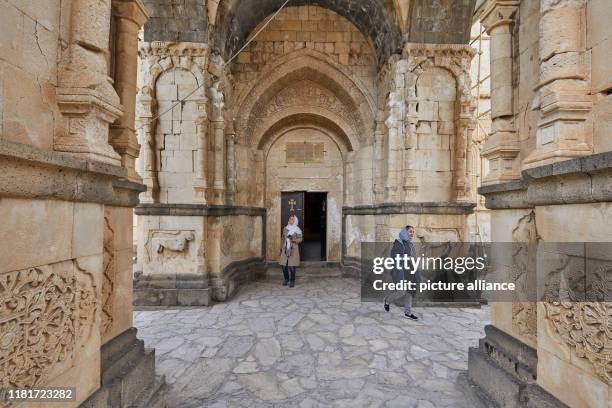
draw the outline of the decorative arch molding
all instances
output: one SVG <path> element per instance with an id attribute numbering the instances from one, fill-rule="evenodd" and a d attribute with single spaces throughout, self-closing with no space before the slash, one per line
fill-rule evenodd
<path id="1" fill-rule="evenodd" d="M 352 145 L 368 144 L 366 138 L 374 121 L 375 104 L 373 99 L 364 88 L 351 79 L 350 74 L 330 61 L 324 54 L 311 50 L 303 49 L 286 55 L 264 69 L 258 79 L 249 87 L 236 97 L 234 116 L 237 122 L 236 128 L 239 139 L 248 144 L 257 144 L 258 136 L 248 139 L 248 135 L 256 135 L 257 123 L 263 110 L 274 111 L 269 105 L 273 103 L 278 107 L 279 103 L 277 96 L 283 96 L 284 91 L 288 93 L 289 98 L 297 102 L 297 96 L 305 96 L 312 106 L 305 106 L 302 102 L 299 107 L 320 115 L 324 110 L 335 119 L 336 123 L 347 123 L 346 133 L 360 141 Z M 289 104 L 277 109 L 279 111 L 289 107 L 293 103 L 289 100 Z M 269 119 L 265 119 L 270 126 L 276 123 Z M 320 96 L 320 103 L 314 103 L 317 96 Z M 298 89 L 305 86 L 311 89 Z"/>
<path id="2" fill-rule="evenodd" d="M 139 90 L 139 94 L 149 95 L 154 98 L 155 96 L 155 86 L 160 76 L 164 73 L 176 68 L 183 69 L 192 73 L 200 87 L 196 92 L 198 97 L 206 98 L 205 75 L 209 52 L 208 44 L 183 42 L 179 43 L 162 42 L 139 43 L 139 56 L 141 60 L 141 84 L 144 84 Z"/>
<path id="3" fill-rule="evenodd" d="M 299 114 L 288 115 L 277 122 L 264 133 L 256 148 L 264 152 L 264 157 L 267 157 L 270 149 L 282 136 L 291 131 L 301 129 L 311 129 L 316 130 L 324 134 L 334 141 L 345 160 L 348 152 L 353 151 L 353 145 L 349 136 L 345 133 L 344 129 L 327 116 L 322 116 L 310 113 L 297 113 Z"/>
<path id="4" fill-rule="evenodd" d="M 319 0 L 315 5 L 333 11 L 347 19 L 361 31 L 365 37 L 369 39 L 375 50 L 379 67 L 383 66 L 391 55 L 400 51 L 402 44 L 402 33 L 400 21 L 402 18 L 398 9 L 399 0 L 372 0 L 365 2 L 359 2 L 352 0 Z M 247 40 L 248 36 L 264 19 L 277 11 L 283 5 L 283 0 L 208 0 L 208 11 L 212 22 L 215 27 L 212 37 L 211 42 L 220 53 L 226 59 L 241 48 Z M 312 5 L 310 0 L 291 0 L 290 7 Z"/>
<path id="5" fill-rule="evenodd" d="M 402 58 L 408 61 L 407 71 L 414 75 L 408 77 L 409 81 L 407 84 L 407 98 L 416 97 L 416 81 L 421 74 L 427 69 L 431 67 L 436 67 L 448 70 L 455 78 L 457 82 L 457 93 L 462 103 L 468 104 L 472 104 L 474 99 L 471 93 L 471 80 L 470 73 L 471 61 L 474 55 L 474 51 L 469 45 L 449 44 L 416 44 L 412 43 L 406 45 L 402 54 Z"/>

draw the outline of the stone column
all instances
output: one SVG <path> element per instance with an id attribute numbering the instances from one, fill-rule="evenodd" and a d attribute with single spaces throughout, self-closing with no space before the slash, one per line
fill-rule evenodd
<path id="1" fill-rule="evenodd" d="M 379 203 L 383 201 L 384 197 L 384 170 L 383 166 L 384 158 L 384 137 L 385 127 L 383 113 L 379 111 L 374 134 L 374 199 L 375 203 Z"/>
<path id="2" fill-rule="evenodd" d="M 138 182 L 142 180 L 135 170 L 135 161 L 139 154 L 140 147 L 136 138 L 134 125 L 135 121 L 135 108 L 137 88 L 138 40 L 138 34 L 141 26 L 145 23 L 149 16 L 141 0 L 112 0 L 112 10 L 116 23 L 115 43 L 114 54 L 115 67 L 114 80 L 114 85 L 124 109 L 124 114 L 110 128 L 110 143 L 120 155 L 122 166 L 128 170 L 128 179 Z"/>
<path id="3" fill-rule="evenodd" d="M 108 62 L 111 7 L 111 0 L 74 0 L 71 5 L 69 43 L 62 55 L 59 70 L 59 83 L 56 92 L 58 107 L 67 121 L 56 131 L 54 142 L 54 150 L 70 152 L 79 157 L 101 161 L 116 165 L 121 164 L 121 159 L 108 143 L 108 126 L 121 116 L 122 112 L 119 97 L 113 87 L 108 72 Z"/>
<path id="4" fill-rule="evenodd" d="M 471 153 L 472 137 L 476 124 L 474 113 L 476 107 L 468 86 L 464 88 L 469 93 L 461 96 L 461 100 L 460 107 L 461 111 L 458 115 L 456 122 L 456 133 L 454 153 L 454 177 L 455 201 L 470 202 L 474 201 L 472 190 L 472 170 L 473 166 Z"/>
<path id="5" fill-rule="evenodd" d="M 484 12 L 482 22 L 491 38 L 490 52 L 491 58 L 491 115 L 492 121 L 491 132 L 482 150 L 482 156 L 490 161 L 489 172 L 483 179 L 483 184 L 496 184 L 520 178 L 518 166 L 515 160 L 520 150 L 518 135 L 515 129 L 514 118 L 512 76 L 513 72 L 512 39 L 512 30 L 514 22 L 514 16 L 518 8 L 519 1 L 513 0 L 496 0 L 491 2 L 489 7 Z"/>
<path id="6" fill-rule="evenodd" d="M 139 121 L 141 125 L 139 130 L 141 133 L 140 139 L 143 143 L 142 179 L 148 190 L 141 194 L 141 202 L 146 203 L 153 203 L 158 201 L 159 193 L 159 185 L 157 175 L 157 165 L 156 142 L 154 134 L 155 124 L 154 118 L 155 104 L 152 94 L 151 88 L 145 86 L 137 96 L 137 105 Z"/>
<path id="7" fill-rule="evenodd" d="M 236 186 L 236 156 L 235 145 L 236 133 L 232 122 L 230 122 L 227 127 L 226 133 L 227 153 L 227 199 L 228 203 L 233 203 L 234 201 Z"/>
<path id="8" fill-rule="evenodd" d="M 419 119 L 417 109 L 418 101 L 416 98 L 415 88 L 417 77 L 412 71 L 406 74 L 407 90 L 406 100 L 407 110 L 405 125 L 404 152 L 404 178 L 403 187 L 406 200 L 413 199 L 418 191 L 418 187 L 416 165 L 416 150 L 418 146 L 417 131 L 417 125 Z"/>
<path id="9" fill-rule="evenodd" d="M 588 75 L 588 54 L 586 48 L 586 0 L 561 0 L 556 2 L 542 1 L 540 7 L 540 76 L 539 88 L 541 118 L 536 135 L 536 148 L 523 160 L 523 168 L 530 168 L 562 161 L 592 153 L 592 126 L 587 120 L 593 104 Z"/>
<path id="10" fill-rule="evenodd" d="M 211 122 L 211 127 L 213 142 L 214 161 L 213 194 L 215 204 L 223 204 L 225 197 L 226 188 L 225 165 L 225 120 L 223 115 L 224 107 L 224 96 L 219 88 L 220 82 L 216 80 L 210 89 L 210 100 L 212 105 L 211 109 L 212 113 Z"/>
<path id="11" fill-rule="evenodd" d="M 405 103 L 405 76 L 407 69 L 407 62 L 404 60 L 398 60 L 393 66 L 389 75 L 392 75 L 391 86 L 391 90 L 388 97 L 387 102 L 388 115 L 385 121 L 388 131 L 386 162 L 386 181 L 385 188 L 386 192 L 385 199 L 388 202 L 399 202 L 401 198 L 399 189 L 402 170 L 402 158 L 404 127 Z"/>
<path id="12" fill-rule="evenodd" d="M 206 196 L 208 187 L 208 135 L 208 131 L 209 123 L 207 113 L 207 100 L 202 100 L 198 105 L 198 117 L 196 121 L 197 147 L 197 156 L 196 169 L 194 183 L 195 195 L 196 201 L 200 204 L 206 204 L 207 202 Z"/>

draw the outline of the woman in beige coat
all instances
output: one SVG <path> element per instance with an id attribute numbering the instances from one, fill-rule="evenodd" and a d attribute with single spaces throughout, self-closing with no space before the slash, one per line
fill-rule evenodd
<path id="1" fill-rule="evenodd" d="M 282 266 L 284 278 L 283 286 L 287 286 L 288 282 L 290 287 L 295 287 L 296 268 L 300 265 L 299 243 L 302 242 L 302 232 L 298 225 L 299 221 L 296 215 L 290 215 L 287 226 L 283 230 L 282 245 L 279 264 Z"/>

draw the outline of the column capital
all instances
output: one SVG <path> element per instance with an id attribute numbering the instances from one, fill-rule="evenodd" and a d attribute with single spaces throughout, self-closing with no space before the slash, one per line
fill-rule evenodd
<path id="1" fill-rule="evenodd" d="M 486 30 L 490 34 L 493 29 L 499 26 L 510 25 L 514 23 L 515 14 L 518 9 L 519 4 L 519 0 L 492 0 L 488 6 L 484 11 L 482 15 L 481 21 Z"/>
<path id="2" fill-rule="evenodd" d="M 150 15 L 141 0 L 112 0 L 112 7 L 113 15 L 121 19 L 126 19 L 131 21 L 140 27 L 149 19 Z"/>

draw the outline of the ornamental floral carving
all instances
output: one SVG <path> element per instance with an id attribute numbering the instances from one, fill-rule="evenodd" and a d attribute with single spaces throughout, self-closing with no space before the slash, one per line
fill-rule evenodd
<path id="1" fill-rule="evenodd" d="M 610 298 L 612 287 L 610 280 L 612 269 L 607 264 L 594 270 L 594 283 L 588 286 L 585 294 L 587 300 L 593 300 L 593 302 L 579 302 L 574 289 L 567 285 L 565 277 L 562 271 L 547 288 L 546 298 L 555 300 L 544 303 L 547 321 L 560 340 L 573 349 L 578 357 L 587 359 L 591 363 L 596 374 L 609 385 L 612 385 L 612 303 L 601 300 Z"/>
<path id="2" fill-rule="evenodd" d="M 358 111 L 349 102 L 339 99 L 334 93 L 322 86 L 314 82 L 307 80 L 302 80 L 291 85 L 283 89 L 270 99 L 268 103 L 255 106 L 248 124 L 247 125 L 247 134 L 258 134 L 257 129 L 265 128 L 270 117 L 286 109 L 293 107 L 310 107 L 321 108 L 334 114 L 341 118 L 352 127 L 355 134 L 359 134 L 359 129 L 363 129 L 363 121 Z"/>
<path id="3" fill-rule="evenodd" d="M 77 351 L 91 336 L 97 307 L 96 298 L 96 291 L 92 275 L 80 266 L 75 259 L 59 263 L 0 274 L 0 388 L 20 388 L 40 385 L 71 365 Z"/>

